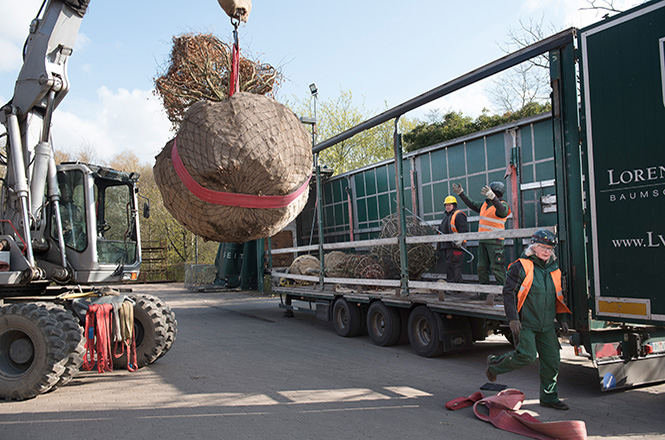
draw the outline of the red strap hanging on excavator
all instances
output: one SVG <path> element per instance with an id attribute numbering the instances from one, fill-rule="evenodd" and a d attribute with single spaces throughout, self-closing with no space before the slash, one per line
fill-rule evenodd
<path id="1" fill-rule="evenodd" d="M 85 346 L 86 350 L 82 369 L 88 371 L 92 370 L 96 361 L 98 372 L 113 371 L 111 342 L 112 334 L 111 314 L 112 308 L 111 304 L 90 304 L 89 308 L 86 314 L 86 323 L 85 330 L 86 342 Z"/>

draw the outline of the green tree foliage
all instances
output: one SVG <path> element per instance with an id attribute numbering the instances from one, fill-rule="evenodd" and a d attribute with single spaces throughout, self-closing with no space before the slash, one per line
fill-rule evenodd
<path id="1" fill-rule="evenodd" d="M 393 144 L 394 120 L 390 120 L 370 130 L 366 130 L 321 152 L 320 156 L 320 163 L 331 168 L 336 175 L 393 157 Z M 317 143 L 326 140 L 351 128 L 375 116 L 378 112 L 369 111 L 362 105 L 358 107 L 353 103 L 353 96 L 351 92 L 342 90 L 338 97 L 318 102 L 316 110 L 317 124 Z M 297 101 L 293 104 L 289 104 L 293 111 L 300 116 L 313 116 L 314 112 L 310 102 L 304 101 Z M 409 119 L 401 118 L 399 122 L 400 132 L 414 128 L 417 122 Z"/>
<path id="2" fill-rule="evenodd" d="M 538 114 L 551 111 L 551 105 L 531 102 L 515 112 L 507 112 L 501 115 L 492 115 L 485 109 L 478 118 L 474 119 L 459 112 L 452 111 L 444 115 L 440 120 L 429 123 L 422 122 L 403 136 L 405 150 L 409 152 L 450 140 L 469 134 L 487 129 Z"/>

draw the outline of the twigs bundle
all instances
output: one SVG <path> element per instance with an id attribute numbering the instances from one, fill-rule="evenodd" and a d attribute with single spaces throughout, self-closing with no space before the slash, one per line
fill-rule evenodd
<path id="1" fill-rule="evenodd" d="M 410 279 L 418 279 L 430 268 L 436 263 L 437 259 L 435 249 L 431 244 L 425 243 L 407 244 L 408 272 Z M 388 245 L 374 247 L 374 252 L 381 264 L 387 276 L 391 278 L 399 277 L 400 271 L 400 253 L 398 245 Z M 434 231 L 430 226 L 421 224 L 418 219 L 412 216 L 408 216 L 406 220 L 406 235 L 410 237 L 413 236 L 434 235 Z M 399 217 L 396 213 L 382 219 L 381 224 L 382 227 L 381 238 L 391 238 L 399 235 Z"/>
<path id="2" fill-rule="evenodd" d="M 231 68 L 231 47 L 211 34 L 185 34 L 173 37 L 173 45 L 167 69 L 162 75 L 155 79 L 156 92 L 162 99 L 168 117 L 176 130 L 182 121 L 186 110 L 194 103 L 201 100 L 221 101 L 229 97 L 229 79 Z M 256 94 L 272 97 L 280 78 L 279 72 L 269 64 L 252 61 L 240 55 L 239 64 L 240 90 Z"/>

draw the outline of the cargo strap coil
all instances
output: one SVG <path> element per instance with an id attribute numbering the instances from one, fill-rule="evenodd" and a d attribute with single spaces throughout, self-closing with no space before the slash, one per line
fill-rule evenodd
<path id="1" fill-rule="evenodd" d="M 185 167 L 177 151 L 177 137 L 173 143 L 171 154 L 174 168 L 183 183 L 192 194 L 201 200 L 213 204 L 246 208 L 257 208 L 261 209 L 270 208 L 282 208 L 287 206 L 295 200 L 307 190 L 311 178 L 311 174 L 303 184 L 294 192 L 283 196 L 269 195 L 255 195 L 236 193 L 223 192 L 207 189 L 194 180 Z"/>

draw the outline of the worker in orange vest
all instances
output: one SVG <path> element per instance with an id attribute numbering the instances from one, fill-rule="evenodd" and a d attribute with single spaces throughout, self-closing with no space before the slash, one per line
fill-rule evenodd
<path id="1" fill-rule="evenodd" d="M 452 189 L 470 209 L 480 214 L 478 232 L 493 232 L 505 230 L 505 222 L 511 212 L 508 204 L 502 198 L 505 191 L 505 185 L 501 182 L 495 181 L 481 189 L 481 193 L 486 199 L 481 203 L 476 202 L 467 197 L 461 185 L 454 183 Z M 504 252 L 504 238 L 491 238 L 479 240 L 477 263 L 477 273 L 480 284 L 490 284 L 490 267 L 498 285 L 503 285 L 505 281 Z M 485 299 L 488 294 L 480 294 L 477 299 Z"/>
<path id="2" fill-rule="evenodd" d="M 560 359 L 560 346 L 555 328 L 555 319 L 559 322 L 564 333 L 568 332 L 567 316 L 571 313 L 565 304 L 562 290 L 561 273 L 554 252 L 556 237 L 550 230 L 541 229 L 534 233 L 531 244 L 523 253 L 521 257 L 510 265 L 506 282 L 503 289 L 504 307 L 516 349 L 500 356 L 489 355 L 487 359 L 486 377 L 492 382 L 496 381 L 498 375 L 521 368 L 533 362 L 538 355 L 540 366 L 540 405 L 560 410 L 566 410 L 570 407 L 558 399 L 557 382 Z"/>
<path id="3" fill-rule="evenodd" d="M 454 283 L 463 283 L 462 271 L 463 253 L 461 248 L 465 243 L 462 239 L 450 242 L 439 242 L 436 249 L 443 252 L 446 263 L 446 281 Z M 468 226 L 466 214 L 457 208 L 457 200 L 454 196 L 450 195 L 444 199 L 445 214 L 439 227 L 439 231 L 443 234 L 465 233 L 468 232 Z"/>

